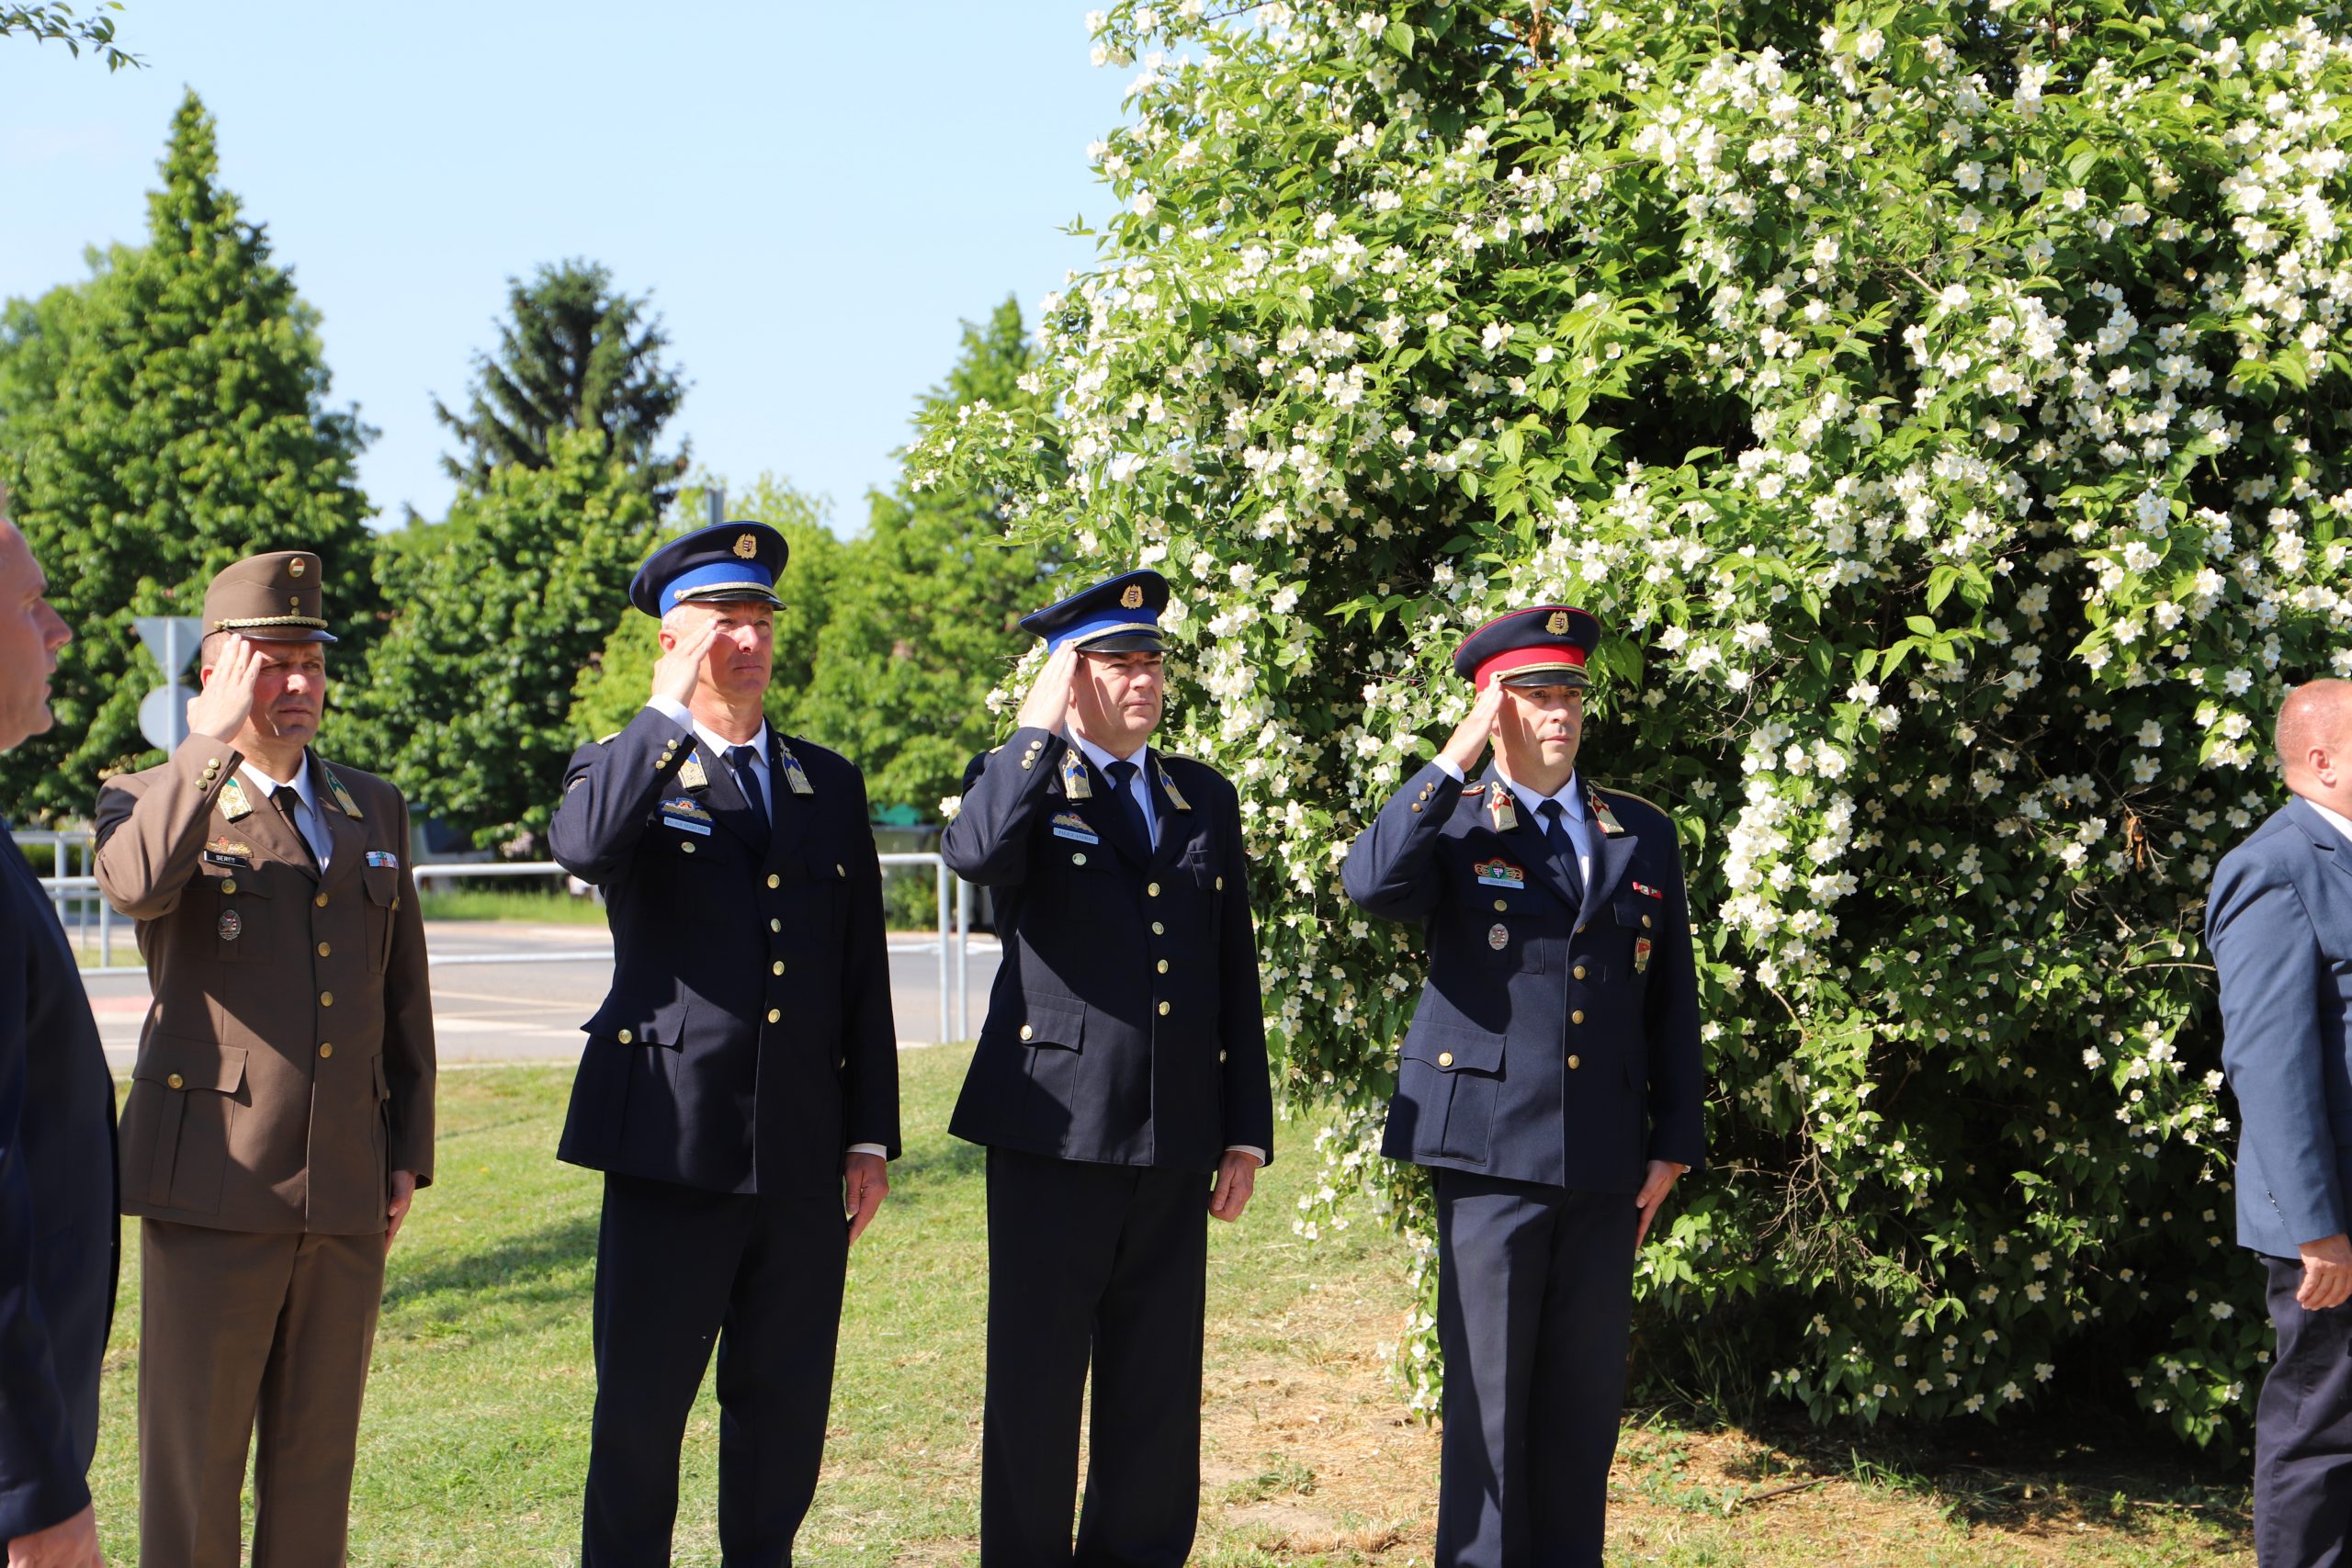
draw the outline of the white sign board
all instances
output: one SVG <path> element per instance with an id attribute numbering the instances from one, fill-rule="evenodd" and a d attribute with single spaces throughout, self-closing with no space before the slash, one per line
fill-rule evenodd
<path id="1" fill-rule="evenodd" d="M 201 645 L 201 622 L 198 617 L 173 616 L 135 617 L 133 628 L 166 678 L 166 685 L 150 692 L 141 705 L 139 718 L 141 734 L 153 744 L 168 753 L 174 750 L 187 736 L 186 706 L 195 693 L 178 680 L 196 659 Z"/>

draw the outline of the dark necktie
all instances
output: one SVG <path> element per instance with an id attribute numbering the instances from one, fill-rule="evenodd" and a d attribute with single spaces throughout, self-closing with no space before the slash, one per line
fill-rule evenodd
<path id="1" fill-rule="evenodd" d="M 1538 807 L 1538 814 L 1544 820 L 1544 834 L 1550 847 L 1552 856 L 1566 885 L 1582 897 L 1584 879 L 1574 843 L 1565 825 L 1565 808 L 1557 799 L 1546 799 Z"/>
<path id="2" fill-rule="evenodd" d="M 298 811 L 301 804 L 300 794 L 290 785 L 279 784 L 271 791 L 271 799 L 303 848 L 307 859 L 314 871 L 321 870 L 316 852 L 302 831 Z"/>
<path id="3" fill-rule="evenodd" d="M 757 753 L 750 745 L 738 745 L 728 748 L 725 756 L 741 791 L 757 824 L 755 841 L 763 852 L 770 839 L 772 818 L 752 764 Z"/>
<path id="4" fill-rule="evenodd" d="M 1105 770 L 1116 797 L 1137 843 L 1148 856 L 1153 851 L 1153 840 L 1149 820 L 1131 784 L 1140 770 L 1131 760 L 1112 761 Z"/>

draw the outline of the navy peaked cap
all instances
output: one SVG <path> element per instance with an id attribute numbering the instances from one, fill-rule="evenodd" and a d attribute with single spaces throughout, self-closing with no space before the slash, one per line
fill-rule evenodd
<path id="1" fill-rule="evenodd" d="M 640 566 L 629 587 L 629 601 L 636 608 L 658 618 L 681 604 L 751 601 L 780 607 L 783 602 L 775 590 L 788 558 L 788 543 L 778 530 L 763 523 L 740 520 L 696 529 L 662 547 Z"/>
<path id="2" fill-rule="evenodd" d="M 1159 617 L 1170 600 L 1170 587 L 1158 571 L 1139 570 L 1111 578 L 1024 617 L 1019 625 L 1046 640 L 1050 653 L 1073 644 L 1082 651 L 1100 653 L 1163 650 Z"/>

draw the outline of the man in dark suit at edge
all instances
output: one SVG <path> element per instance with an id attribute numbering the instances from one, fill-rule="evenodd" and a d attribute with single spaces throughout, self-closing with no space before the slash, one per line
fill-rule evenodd
<path id="1" fill-rule="evenodd" d="M 0 846 L 0 1538 L 9 1568 L 99 1568 L 102 1560 L 86 1473 L 96 1449 L 101 1365 L 114 1303 L 118 1264 L 113 1087 L 76 964 L 43 889 L 11 838 Z M 71 633 L 46 598 L 47 581 L 24 536 L 5 516 L 6 492 L 0 491 L 0 753 L 52 727 L 48 680 Z"/>

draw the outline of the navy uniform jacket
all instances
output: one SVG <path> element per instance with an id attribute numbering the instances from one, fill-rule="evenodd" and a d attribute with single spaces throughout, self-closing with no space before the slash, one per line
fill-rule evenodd
<path id="1" fill-rule="evenodd" d="M 1703 1163 L 1702 1083 L 1695 976 L 1686 892 L 1673 827 L 1663 812 L 1635 795 L 1600 791 L 1622 832 L 1593 821 L 1589 895 L 1555 874 L 1542 828 L 1490 768 L 1478 787 L 1464 786 L 1431 762 L 1411 778 L 1351 846 L 1342 874 L 1348 896 L 1374 915 L 1424 923 L 1430 973 L 1401 1053 L 1383 1152 L 1391 1158 L 1583 1190 L 1634 1193 L 1651 1158 L 1698 1168 Z M 1498 784 L 1513 805 L 1517 825 L 1498 831 L 1487 801 Z"/>
<path id="2" fill-rule="evenodd" d="M 2215 871 L 2207 914 L 2207 942 L 2216 959 L 2224 1034 L 2222 1062 L 2240 1109 L 2240 1141 L 2235 1185 L 2238 1240 L 2259 1254 L 2292 1259 L 2300 1246 L 2352 1229 L 2352 844 L 2308 803 L 2296 797 L 2223 858 Z"/>
<path id="3" fill-rule="evenodd" d="M 1073 751 L 1090 782 L 1090 798 L 1069 799 L 1060 776 L 1069 741 L 1042 729 L 1023 728 L 967 769 L 962 808 L 944 832 L 941 853 L 959 876 L 991 888 L 1003 950 L 989 1009 L 949 1131 L 973 1142 L 1079 1161 L 1213 1171 L 1230 1145 L 1272 1151 L 1271 1089 L 1238 795 L 1206 763 L 1149 750 L 1145 756 L 1160 837 L 1156 852 L 1138 843 L 1108 780 Z"/>
<path id="4" fill-rule="evenodd" d="M 841 755 L 796 738 L 788 746 L 814 793 L 790 791 L 785 742 L 769 728 L 773 838 L 763 857 L 751 848 L 749 808 L 722 758 L 698 754 L 693 730 L 648 707 L 617 735 L 582 747 L 572 757 L 549 832 L 556 860 L 605 892 L 616 962 L 612 990 L 591 1020 L 558 1156 L 581 1166 L 722 1192 L 837 1193 L 845 1149 L 862 1142 L 899 1152 L 897 1060 L 879 871 L 861 774 Z"/>
<path id="5" fill-rule="evenodd" d="M 95 1451 L 101 1364 L 116 1295 L 117 1240 L 113 1086 L 77 967 L 45 894 L 12 840 L 0 834 L 0 1541 L 61 1523 L 90 1505 L 85 1476 Z"/>

